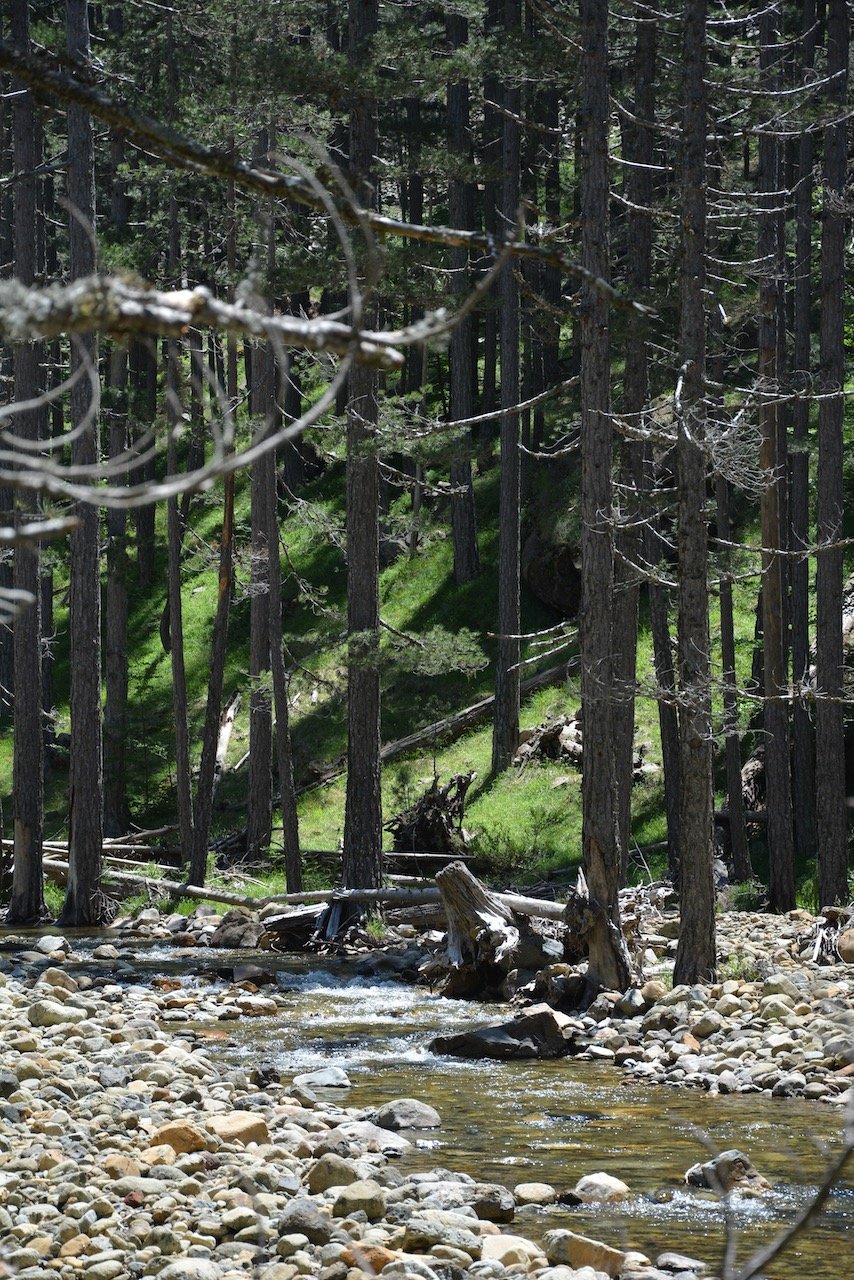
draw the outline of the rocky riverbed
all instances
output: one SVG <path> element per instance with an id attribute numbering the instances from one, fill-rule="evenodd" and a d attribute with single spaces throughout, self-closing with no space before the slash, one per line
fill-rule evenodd
<path id="1" fill-rule="evenodd" d="M 259 1069 L 225 1067 L 211 1049 L 225 1022 L 286 1015 L 287 996 L 255 979 L 190 986 L 171 976 L 135 981 L 121 944 L 128 931 L 198 943 L 220 923 L 203 912 L 191 925 L 150 912 L 94 951 L 102 969 L 94 977 L 74 967 L 72 947 L 61 937 L 42 937 L 33 950 L 6 956 L 0 978 L 0 1267 L 23 1280 L 159 1275 L 168 1280 L 257 1276 L 261 1280 L 294 1280 L 306 1274 L 326 1280 L 363 1280 L 365 1275 L 445 1280 L 527 1274 L 539 1280 L 596 1280 L 599 1276 L 700 1277 L 705 1264 L 673 1253 L 647 1258 L 615 1240 L 597 1240 L 566 1229 L 549 1230 L 538 1242 L 526 1238 L 524 1210 L 568 1190 L 533 1182 L 501 1187 L 439 1168 L 404 1174 L 396 1158 L 441 1118 L 428 1107 L 399 1100 L 377 1110 L 333 1105 L 311 1077 L 279 1081 Z M 644 1078 L 721 1093 L 759 1091 L 841 1105 L 854 1091 L 854 969 L 849 965 L 817 965 L 801 954 L 806 921 L 798 912 L 790 918 L 736 915 L 721 923 L 722 944 L 751 978 L 731 978 L 710 987 L 671 989 L 658 977 L 629 992 L 600 998 L 583 1016 L 555 1014 L 573 1054 L 608 1061 Z M 383 967 L 412 975 L 422 962 L 429 940 L 407 937 L 355 962 L 362 970 Z M 573 1188 L 580 1199 L 609 1201 L 629 1191 L 593 1170 Z M 531 999 L 558 992 L 561 967 L 553 965 L 536 979 Z M 668 953 L 667 923 L 650 940 L 650 952 Z"/>

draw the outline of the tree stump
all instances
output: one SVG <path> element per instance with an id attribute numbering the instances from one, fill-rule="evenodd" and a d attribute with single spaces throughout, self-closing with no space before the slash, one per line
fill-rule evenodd
<path id="1" fill-rule="evenodd" d="M 444 994 L 454 997 L 472 996 L 499 987 L 511 968 L 524 926 L 520 918 L 485 888 L 461 862 L 453 862 L 437 873 L 436 878 L 447 920 L 447 955 L 451 965 L 451 972 L 444 989 Z"/>

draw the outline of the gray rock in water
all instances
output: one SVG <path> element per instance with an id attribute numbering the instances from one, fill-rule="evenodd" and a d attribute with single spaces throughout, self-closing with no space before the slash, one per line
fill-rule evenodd
<path id="1" fill-rule="evenodd" d="M 391 1130 L 414 1129 L 429 1129 L 441 1126 L 441 1118 L 436 1110 L 431 1106 L 412 1098 L 399 1098 L 386 1103 L 378 1109 L 374 1116 L 374 1121 L 379 1127 Z"/>
<path id="2" fill-rule="evenodd" d="M 656 1260 L 656 1266 L 661 1270 L 669 1272 L 692 1272 L 700 1274 L 708 1271 L 708 1265 L 701 1261 L 673 1251 L 666 1251 L 658 1256 Z"/>
<path id="3" fill-rule="evenodd" d="M 688 1185 L 707 1188 L 722 1194 L 738 1188 L 759 1191 L 770 1190 L 770 1184 L 756 1169 L 747 1155 L 736 1149 L 731 1149 L 720 1154 L 708 1162 L 695 1164 L 685 1172 L 684 1179 Z"/>
<path id="4" fill-rule="evenodd" d="M 293 1084 L 296 1088 L 313 1090 L 319 1088 L 349 1088 L 351 1084 L 346 1072 L 342 1068 L 334 1066 L 329 1066 L 313 1071 L 299 1074 L 293 1078 Z"/>
<path id="5" fill-rule="evenodd" d="M 430 1043 L 432 1052 L 467 1058 L 517 1059 L 532 1058 L 554 1058 L 566 1055 L 572 1048 L 572 1037 L 575 1027 L 571 1019 L 546 1005 L 534 1005 L 512 1021 L 450 1036 L 438 1036 Z"/>
<path id="6" fill-rule="evenodd" d="M 480 1220 L 496 1223 L 509 1223 L 514 1219 L 516 1203 L 513 1194 L 506 1188 L 500 1185 L 482 1184 L 476 1188 L 471 1204 Z"/>
<path id="7" fill-rule="evenodd" d="M 70 944 L 66 938 L 61 935 L 43 935 L 34 945 L 34 949 L 44 955 L 49 955 L 56 952 L 63 952 L 68 953 L 72 950 Z"/>

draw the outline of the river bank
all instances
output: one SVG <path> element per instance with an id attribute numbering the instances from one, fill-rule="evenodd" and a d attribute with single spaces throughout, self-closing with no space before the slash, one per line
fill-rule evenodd
<path id="1" fill-rule="evenodd" d="M 103 1280 L 140 1275 L 217 1280 L 250 1274 L 262 1280 L 294 1280 L 309 1273 L 325 1280 L 363 1280 L 365 1273 L 445 1279 L 530 1274 L 540 1280 L 593 1280 L 593 1272 L 645 1276 L 702 1275 L 708 1264 L 655 1254 L 642 1262 L 623 1232 L 601 1237 L 613 1252 L 592 1251 L 580 1232 L 556 1227 L 538 1237 L 527 1216 L 565 1189 L 511 1180 L 507 1187 L 429 1165 L 430 1130 L 384 1128 L 373 1105 L 343 1106 L 326 1091 L 264 1069 L 260 1052 L 229 1063 L 215 1053 L 221 1037 L 242 1026 L 272 1028 L 294 1010 L 288 992 L 247 981 L 187 982 L 174 976 L 134 976 L 120 936 L 96 949 L 95 975 L 73 964 L 73 949 L 41 941 L 50 953 L 8 954 L 0 977 L 3 1065 L 0 1071 L 0 1238 L 6 1270 L 25 1280 Z M 773 1061 L 790 1074 L 794 1057 L 832 1083 L 815 1100 L 843 1102 L 850 1078 L 824 1051 L 850 1025 L 851 985 L 841 965 L 804 970 L 771 952 L 775 974 L 733 993 L 709 988 L 707 1010 L 730 994 L 738 996 L 742 1021 L 759 1039 L 789 1033 Z M 629 1059 L 607 1043 L 619 1019 L 592 1009 L 581 1058 L 611 1053 L 613 1062 L 631 1071 Z M 393 969 L 414 965 L 423 943 L 406 937 L 383 953 Z M 666 991 L 650 1008 L 674 1011 L 696 1026 L 694 997 Z M 645 1031 L 645 1045 L 678 1044 L 677 1026 Z M 809 1030 L 821 1053 L 796 1032 L 805 1019 L 802 1003 L 821 1020 Z M 655 1059 L 685 1073 L 676 1083 L 694 1083 L 679 1051 Z M 402 1171 L 408 1144 L 422 1147 L 419 1169 Z M 750 1069 L 762 1059 L 750 1038 L 738 1062 Z M 802 1000 L 783 991 L 762 993 L 763 982 L 780 986 L 784 975 Z M 768 927 L 741 920 L 741 949 L 750 946 L 750 931 Z M 155 936 L 167 926 L 151 917 L 135 927 Z M 767 1018 L 769 999 L 781 1000 L 782 1018 Z M 352 965 L 365 971 L 379 960 L 368 952 Z M 745 1087 L 771 1093 L 755 1075 Z"/>

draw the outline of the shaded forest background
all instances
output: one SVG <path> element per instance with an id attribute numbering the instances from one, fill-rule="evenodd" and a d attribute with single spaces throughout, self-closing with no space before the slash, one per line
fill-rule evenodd
<path id="1" fill-rule="evenodd" d="M 100 517 L 94 504 L 71 540 L 2 553 L 2 585 L 28 590 L 40 601 L 0 634 L 0 753 L 4 826 L 19 865 L 48 838 L 100 848 L 101 838 L 174 824 L 195 884 L 204 882 L 212 842 L 252 861 L 272 862 L 298 888 L 309 850 L 340 847 L 350 884 L 373 884 L 379 875 L 383 825 L 439 776 L 475 770 L 464 823 L 481 866 L 500 878 L 535 878 L 601 857 L 600 901 L 610 901 L 627 874 L 672 872 L 705 915 L 715 808 L 733 879 L 778 909 L 848 900 L 846 610 L 851 475 L 845 363 L 851 320 L 844 259 L 850 221 L 847 4 L 668 5 L 471 1 L 435 6 L 363 3 L 78 4 L 4 4 L 3 47 L 32 52 L 58 79 L 24 91 L 23 66 L 4 61 L 2 271 L 33 287 L 101 272 L 134 288 L 199 289 L 250 312 L 317 325 L 324 316 L 398 339 L 396 366 L 378 369 L 350 351 L 295 350 L 238 324 L 102 335 L 97 351 L 60 329 L 46 341 L 3 348 L 4 401 L 36 398 L 80 369 L 98 372 L 15 417 L 1 458 L 3 524 L 61 517 L 106 473 L 113 505 Z M 584 779 L 561 759 L 515 763 L 521 730 L 583 707 Z M 22 440 L 61 436 L 91 410 L 98 430 L 50 455 L 59 479 L 37 502 L 20 483 Z M 333 385 L 328 409 L 241 472 L 202 476 L 212 448 L 239 452 L 311 414 Z M 439 727 L 410 756 L 379 769 L 378 748 L 434 723 Z M 168 502 L 135 506 L 113 490 L 177 478 Z M 297 198 L 262 198 L 249 173 L 296 175 Z M 485 727 L 454 734 L 448 717 L 493 693 Z M 102 646 L 84 689 L 73 610 Z M 9 890 L 24 918 L 42 911 L 41 874 Z M 413 340 L 440 308 L 463 309 L 455 326 L 426 344 Z M 762 786 L 746 806 L 741 767 L 760 746 Z M 65 916 L 98 916 L 92 872 Z M 88 698 L 104 735 L 74 727 L 73 707 Z M 557 678 L 522 703 L 521 681 L 553 667 Z M 235 712 L 228 754 L 217 761 L 224 708 Z M 150 431 L 160 446 L 152 460 L 127 465 Z M 45 794 L 23 799 L 40 767 L 43 751 Z M 168 139 L 193 139 L 197 157 Z"/>

